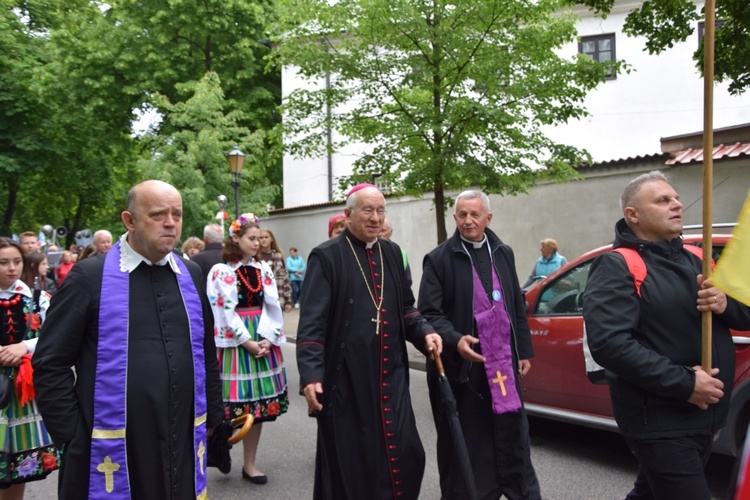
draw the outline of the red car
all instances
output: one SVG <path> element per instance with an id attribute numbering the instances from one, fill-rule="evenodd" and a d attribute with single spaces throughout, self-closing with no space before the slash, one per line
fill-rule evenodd
<path id="1" fill-rule="evenodd" d="M 598 255 L 611 250 L 611 244 L 588 252 L 567 264 L 526 292 L 527 309 L 534 351 L 531 370 L 523 380 L 525 407 L 531 415 L 607 430 L 618 431 L 613 415 L 608 386 L 592 384 L 587 377 L 583 351 L 583 329 L 582 300 L 592 262 Z M 733 332 L 736 354 L 736 369 L 731 408 L 726 427 L 722 429 L 714 443 L 714 452 L 734 456 L 742 449 L 750 418 L 750 332 Z M 713 238 L 714 254 L 718 256 L 731 235 L 715 234 Z M 703 238 L 699 235 L 685 235 L 685 244 L 700 243 Z"/>

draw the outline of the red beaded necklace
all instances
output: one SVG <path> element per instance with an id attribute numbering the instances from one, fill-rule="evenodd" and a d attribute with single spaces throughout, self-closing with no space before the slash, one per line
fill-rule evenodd
<path id="1" fill-rule="evenodd" d="M 236 273 L 240 282 L 242 283 L 249 293 L 258 293 L 262 288 L 262 284 L 260 270 L 256 268 L 252 268 L 255 272 L 257 283 L 257 287 L 252 287 L 249 282 L 246 276 L 243 275 L 242 269 L 245 269 L 251 266 L 244 266 L 237 269 Z"/>
<path id="2" fill-rule="evenodd" d="M 7 300 L 0 300 L 0 306 L 6 309 L 5 317 L 7 322 L 6 325 L 6 332 L 9 338 L 11 344 L 15 342 L 16 324 L 15 326 L 14 316 L 11 310 L 11 308 L 15 306 L 22 300 L 23 296 L 20 294 L 15 294 L 11 299 Z"/>
<path id="3" fill-rule="evenodd" d="M 11 299 L 7 300 L 0 300 L 0 306 L 5 307 L 3 308 L 9 309 L 12 307 L 16 306 L 21 300 L 23 296 L 20 294 L 15 294 Z"/>

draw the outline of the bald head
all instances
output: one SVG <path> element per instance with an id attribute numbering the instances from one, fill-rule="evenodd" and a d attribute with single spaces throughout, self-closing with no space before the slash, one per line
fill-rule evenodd
<path id="1" fill-rule="evenodd" d="M 170 192 L 179 196 L 179 192 L 172 185 L 160 180 L 147 180 L 135 185 L 129 190 L 126 201 L 126 210 L 132 214 L 135 214 L 137 210 L 137 198 L 139 193 L 148 193 L 161 191 Z"/>
<path id="2" fill-rule="evenodd" d="M 122 219 L 128 231 L 127 241 L 134 250 L 152 262 L 158 262 L 174 249 L 181 236 L 182 220 L 183 214 L 181 197 L 177 189 L 167 183 L 156 180 L 148 180 L 133 187 L 128 194 L 127 203 L 127 210 L 122 213 Z"/>

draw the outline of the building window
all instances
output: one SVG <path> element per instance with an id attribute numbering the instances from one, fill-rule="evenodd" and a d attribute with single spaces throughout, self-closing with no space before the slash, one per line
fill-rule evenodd
<path id="1" fill-rule="evenodd" d="M 384 194 L 388 194 L 392 192 L 392 188 L 391 184 L 383 174 L 377 173 L 373 173 L 372 176 L 372 183 Z"/>
<path id="2" fill-rule="evenodd" d="M 578 47 L 579 53 L 586 54 L 596 61 L 603 64 L 612 64 L 616 61 L 615 50 L 615 34 L 609 34 L 603 35 L 580 37 Z M 614 67 L 607 69 L 606 79 L 615 79 L 616 75 Z"/>
<path id="3" fill-rule="evenodd" d="M 700 43 L 705 33 L 705 21 L 699 21 L 698 26 L 698 41 L 700 45 Z M 715 22 L 715 30 L 717 30 L 722 26 L 724 25 L 726 21 L 724 20 L 716 19 Z"/>

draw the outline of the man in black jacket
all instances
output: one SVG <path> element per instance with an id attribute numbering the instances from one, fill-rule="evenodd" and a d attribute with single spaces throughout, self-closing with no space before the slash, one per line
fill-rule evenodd
<path id="1" fill-rule="evenodd" d="M 527 419 L 521 398 L 520 378 L 528 372 L 533 354 L 524 301 L 517 278 L 513 252 L 487 227 L 492 219 L 488 197 L 480 191 L 463 191 L 456 199 L 454 215 L 457 229 L 453 236 L 428 254 L 424 260 L 418 308 L 443 339 L 445 370 L 456 398 L 459 416 L 471 462 L 478 498 L 540 499 L 540 489 L 531 461 Z M 439 386 L 433 363 L 428 363 L 428 384 L 438 438 L 438 464 L 443 498 L 462 499 L 466 494 L 457 475 L 447 417 L 441 409 Z"/>
<path id="2" fill-rule="evenodd" d="M 682 248 L 682 205 L 677 194 L 661 172 L 655 171 L 640 176 L 629 183 L 620 199 L 624 217 L 615 226 L 616 237 L 614 246 L 635 249 L 644 261 L 647 272 L 638 296 L 633 278 L 623 257 L 615 252 L 600 255 L 592 265 L 584 297 L 584 315 L 589 346 L 595 360 L 605 368 L 616 420 L 631 450 L 639 461 L 639 473 L 628 499 L 710 499 L 710 493 L 703 469 L 710 455 L 713 435 L 726 421 L 734 373 L 735 354 L 730 329 L 750 330 L 750 309 L 733 300 L 702 278 L 700 260 Z M 704 310 L 713 312 L 713 368 L 710 374 L 701 369 L 701 314 Z"/>
<path id="3" fill-rule="evenodd" d="M 217 224 L 209 224 L 204 227 L 203 238 L 206 245 L 204 250 L 193 256 L 191 260 L 199 265 L 203 273 L 204 277 L 208 277 L 210 270 L 214 265 L 223 262 L 222 256 L 223 246 L 223 235 L 221 226 Z"/>

